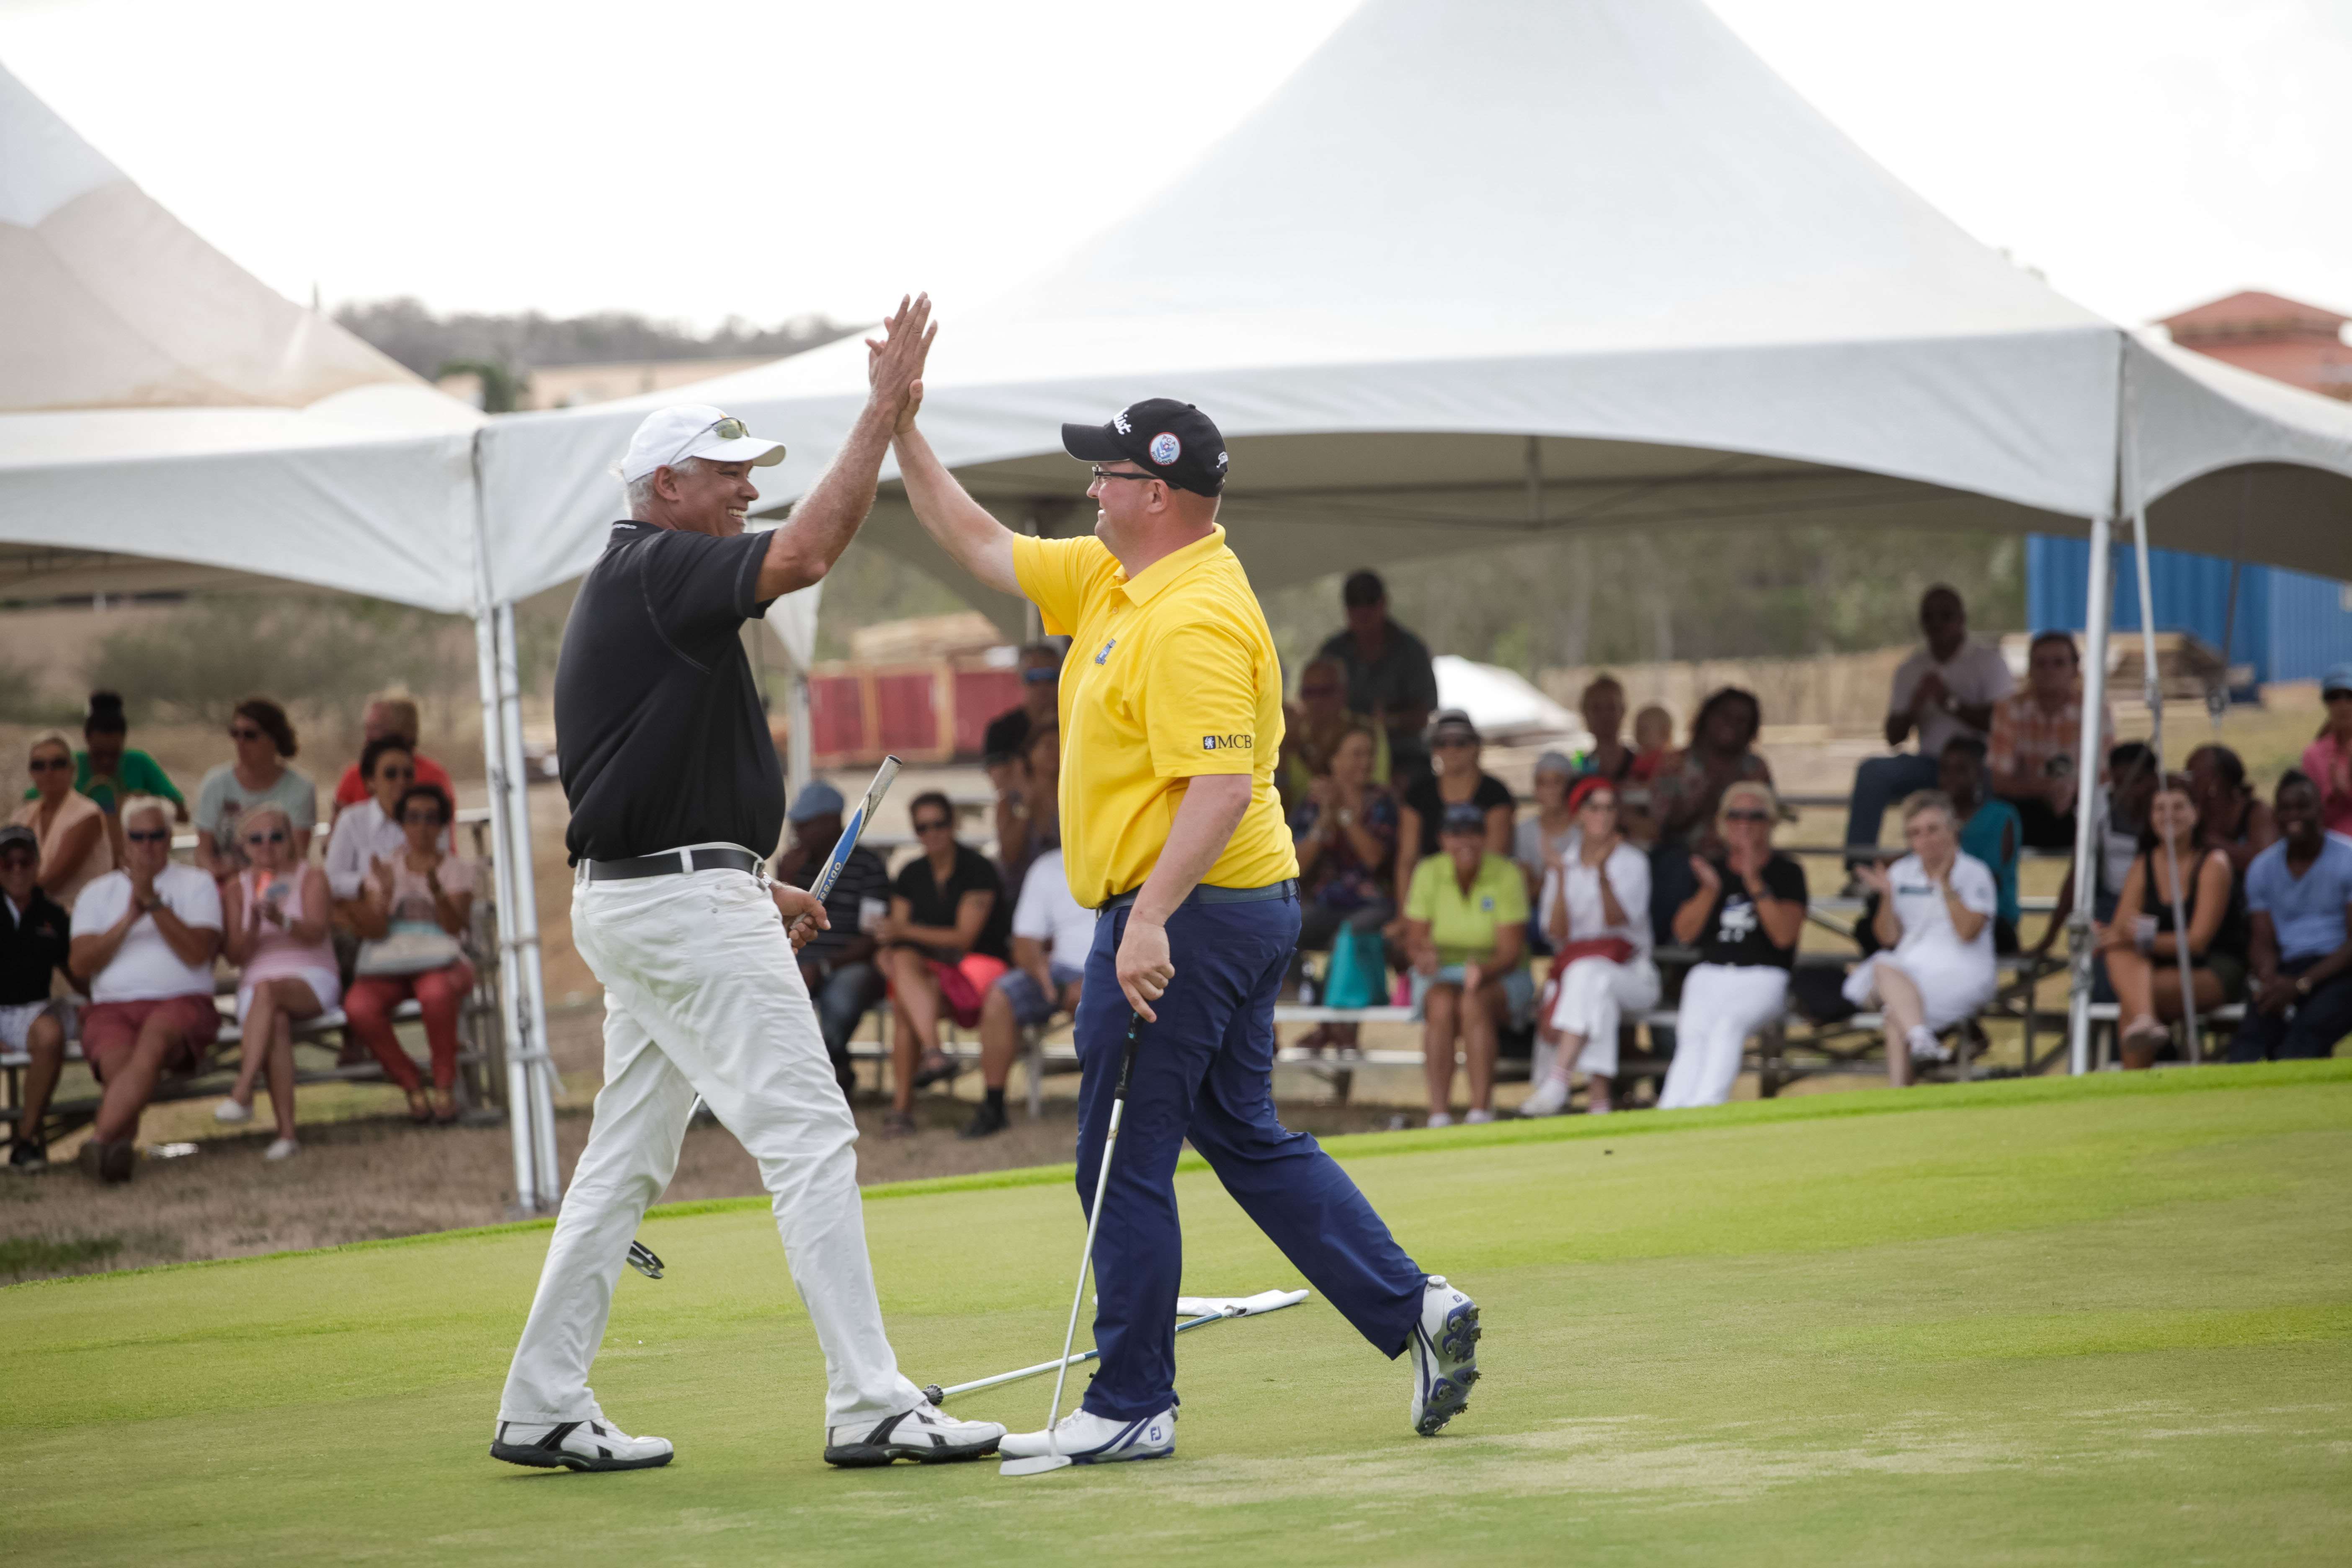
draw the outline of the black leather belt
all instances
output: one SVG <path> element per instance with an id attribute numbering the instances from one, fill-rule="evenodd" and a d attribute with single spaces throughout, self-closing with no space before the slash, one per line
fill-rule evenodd
<path id="1" fill-rule="evenodd" d="M 638 879 L 705 870 L 737 870 L 754 875 L 764 862 L 746 849 L 731 847 L 705 847 L 689 850 L 677 850 L 616 860 L 586 860 L 587 880 L 594 882 Z"/>
<path id="2" fill-rule="evenodd" d="M 1181 903 L 1189 905 L 1233 904 L 1278 900 L 1297 896 L 1298 886 L 1296 879 L 1255 888 L 1240 889 L 1198 884 Z M 1141 889 L 1138 889 L 1112 897 L 1097 910 L 1099 916 L 1133 905 Z"/>

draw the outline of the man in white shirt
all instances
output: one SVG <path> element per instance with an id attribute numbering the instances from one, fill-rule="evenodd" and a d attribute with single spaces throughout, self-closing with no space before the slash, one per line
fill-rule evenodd
<path id="1" fill-rule="evenodd" d="M 1911 794 L 1937 787 L 1941 750 L 1951 740 L 1965 733 L 1984 742 L 1990 734 L 1993 705 L 2013 689 L 2013 679 L 1999 649 L 1969 640 L 1965 607 L 1955 589 L 1937 584 L 1924 595 L 1918 613 L 1926 644 L 1896 668 L 1884 731 L 1889 746 L 1901 746 L 1916 731 L 1917 752 L 1865 759 L 1857 768 L 1845 840 L 1847 866 L 1874 858 L 1884 814 L 1889 805 Z"/>
<path id="2" fill-rule="evenodd" d="M 97 878 L 85 887 L 76 901 L 70 931 L 70 961 L 74 973 L 89 977 L 91 1004 L 82 1014 L 81 1040 L 85 1058 L 105 1089 L 91 1136 L 79 1156 L 85 1171 L 109 1184 L 130 1179 L 139 1121 L 160 1077 L 167 1070 L 193 1070 L 217 1034 L 221 1017 L 215 1005 L 212 963 L 221 943 L 223 915 L 217 887 L 208 873 L 170 861 L 172 812 L 163 801 L 148 795 L 125 802 L 120 814 L 126 850 L 124 868 Z"/>
<path id="3" fill-rule="evenodd" d="M 1097 916 L 1071 895 L 1059 847 L 1040 855 L 1027 868 L 1012 921 L 1013 967 L 995 981 L 983 1001 L 980 1023 L 984 1101 L 960 1136 L 977 1140 L 1002 1131 L 1008 1123 L 1004 1107 L 1005 1086 L 1024 1027 L 1043 1027 L 1057 1013 L 1074 1014 L 1080 995 L 1085 957 L 1092 943 Z"/>

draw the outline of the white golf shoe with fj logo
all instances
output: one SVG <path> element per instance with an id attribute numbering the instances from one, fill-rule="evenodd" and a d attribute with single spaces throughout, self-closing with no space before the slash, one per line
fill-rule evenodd
<path id="1" fill-rule="evenodd" d="M 870 1426 L 829 1426 L 824 1458 L 826 1463 L 844 1468 L 882 1467 L 900 1458 L 929 1463 L 970 1460 L 995 1451 L 1006 1429 L 993 1422 L 963 1421 L 947 1415 L 926 1402 Z"/>
<path id="2" fill-rule="evenodd" d="M 1472 1386 L 1481 1375 L 1475 1361 L 1481 1331 L 1478 1307 L 1470 1298 L 1450 1286 L 1443 1276 L 1430 1276 L 1425 1284 L 1422 1312 L 1414 1325 L 1409 1346 L 1414 1380 L 1411 1409 L 1414 1431 L 1423 1436 L 1433 1436 L 1455 1415 L 1466 1408 Z"/>
<path id="3" fill-rule="evenodd" d="M 1057 1454 L 1078 1465 L 1165 1458 L 1174 1453 L 1177 1410 L 1172 1406 L 1150 1417 L 1129 1421 L 1112 1420 L 1080 1409 L 1071 1413 L 1049 1430 L 1006 1436 L 1000 1447 L 1006 1459 L 1034 1458 Z"/>
<path id="4" fill-rule="evenodd" d="M 601 1414 L 591 1420 L 549 1424 L 500 1421 L 490 1451 L 491 1457 L 512 1464 L 539 1468 L 567 1468 L 577 1471 L 605 1471 L 654 1468 L 668 1464 L 674 1454 L 670 1441 L 656 1436 L 632 1437 L 602 1417 Z"/>

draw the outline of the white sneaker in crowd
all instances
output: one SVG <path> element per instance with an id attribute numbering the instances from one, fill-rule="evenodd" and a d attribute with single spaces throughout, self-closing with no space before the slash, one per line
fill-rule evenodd
<path id="1" fill-rule="evenodd" d="M 1411 1411 L 1414 1431 L 1423 1436 L 1433 1436 L 1455 1415 L 1466 1408 L 1472 1386 L 1481 1375 L 1475 1360 L 1482 1332 L 1476 1303 L 1434 1274 L 1425 1283 L 1423 1307 L 1409 1343 L 1414 1380 Z"/>
<path id="2" fill-rule="evenodd" d="M 251 1107 L 231 1099 L 225 1098 L 215 1108 L 213 1114 L 217 1122 L 232 1125 L 241 1125 L 251 1121 L 254 1113 Z"/>
<path id="3" fill-rule="evenodd" d="M 264 1160 L 273 1162 L 283 1161 L 299 1152 L 300 1146 L 295 1139 L 280 1137 L 273 1141 L 264 1152 Z"/>
<path id="4" fill-rule="evenodd" d="M 901 1458 L 928 1463 L 971 1460 L 996 1450 L 1006 1431 L 1001 1424 L 959 1420 L 925 1402 L 870 1426 L 828 1426 L 824 1460 L 843 1468 L 884 1466 Z"/>
<path id="5" fill-rule="evenodd" d="M 1076 1409 L 1047 1431 L 1006 1436 L 1000 1447 L 1006 1458 L 1025 1458 L 1060 1453 L 1077 1465 L 1164 1458 L 1175 1452 L 1176 1409 L 1172 1406 L 1151 1417 L 1121 1422 Z"/>
<path id="6" fill-rule="evenodd" d="M 668 1464 L 675 1450 L 668 1440 L 655 1436 L 631 1437 L 600 1415 L 589 1420 L 549 1425 L 500 1421 L 490 1452 L 492 1458 L 528 1468 L 603 1471 L 653 1468 Z"/>
<path id="7" fill-rule="evenodd" d="M 1570 1089 L 1570 1080 L 1564 1073 L 1548 1076 L 1519 1106 L 1518 1115 L 1523 1118 L 1535 1118 L 1559 1115 L 1565 1111 L 1569 1103 Z"/>
<path id="8" fill-rule="evenodd" d="M 1464 1119 L 1465 1125 L 1480 1125 L 1493 1122 L 1496 1119 L 1495 1113 L 1491 1109 L 1482 1108 L 1475 1108 L 1468 1110 Z"/>
<path id="9" fill-rule="evenodd" d="M 1424 1124 L 1427 1128 L 1444 1128 L 1453 1126 L 1455 1121 L 1448 1111 L 1435 1111 L 1429 1113 Z"/>
<path id="10" fill-rule="evenodd" d="M 1944 1045 L 1935 1033 L 1922 1025 L 1908 1031 L 1907 1043 L 1913 1061 L 1948 1063 L 1954 1059 L 1953 1051 Z"/>

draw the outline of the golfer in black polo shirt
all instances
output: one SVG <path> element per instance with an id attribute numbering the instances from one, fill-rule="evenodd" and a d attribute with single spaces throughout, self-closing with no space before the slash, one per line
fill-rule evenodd
<path id="1" fill-rule="evenodd" d="M 820 579 L 867 515 L 895 421 L 912 396 L 928 345 L 928 299 L 902 304 L 873 353 L 872 394 L 831 467 L 772 534 L 745 534 L 752 468 L 781 462 L 784 451 L 710 406 L 660 409 L 640 425 L 621 468 L 631 511 L 583 582 L 565 631 L 554 687 L 558 741 L 572 818 L 566 840 L 576 872 L 572 920 L 575 945 L 606 990 L 604 1081 L 502 1397 L 493 1457 L 538 1468 L 632 1469 L 667 1463 L 667 1440 L 627 1436 L 605 1419 L 586 1381 L 631 1239 L 647 1205 L 670 1182 L 697 1093 L 760 1163 L 797 1289 L 828 1366 L 825 1459 L 839 1466 L 970 1458 L 993 1450 L 1004 1428 L 943 1416 L 898 1369 L 882 1321 L 863 1232 L 851 1114 L 835 1080 L 793 950 L 827 921 L 808 893 L 767 882 L 764 861 L 782 830 L 783 783 L 739 632 L 776 597 Z"/>

